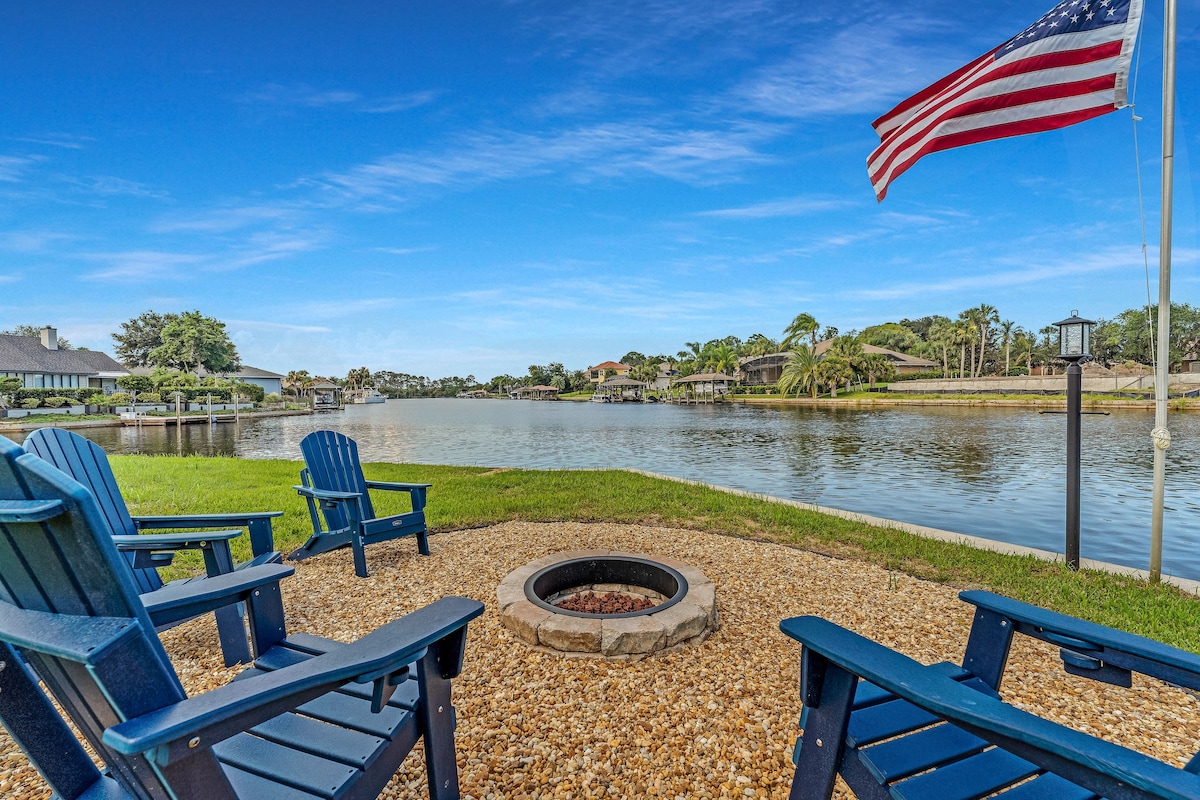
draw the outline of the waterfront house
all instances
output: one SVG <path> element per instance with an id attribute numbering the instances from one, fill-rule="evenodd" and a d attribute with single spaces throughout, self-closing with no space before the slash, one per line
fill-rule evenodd
<path id="1" fill-rule="evenodd" d="M 865 344 L 861 346 L 865 354 L 881 354 L 888 358 L 895 370 L 896 376 L 925 372 L 932 372 L 940 370 L 940 364 L 930 360 L 872 345 Z M 814 351 L 816 356 L 821 359 L 833 344 L 835 340 L 827 340 L 817 343 Z"/>
<path id="2" fill-rule="evenodd" d="M 605 381 L 607 377 L 627 377 L 632 368 L 631 366 L 611 361 L 605 361 L 605 362 L 588 368 L 587 373 L 589 381 L 593 384 L 599 384 Z M 609 370 L 613 370 L 614 376 L 609 376 L 606 374 Z"/>
<path id="3" fill-rule="evenodd" d="M 743 385 L 751 386 L 774 385 L 779 381 L 784 366 L 791 355 L 790 351 L 756 356 L 748 356 L 740 359 L 737 374 L 738 381 Z"/>
<path id="4" fill-rule="evenodd" d="M 21 379 L 24 388 L 94 389 L 108 393 L 116 391 L 116 379 L 129 374 L 128 370 L 105 352 L 59 348 L 56 328 L 45 326 L 38 337 L 7 335 L 0 335 L 0 377 L 15 377 Z"/>
<path id="5" fill-rule="evenodd" d="M 657 370 L 656 375 L 654 380 L 648 384 L 648 388 L 655 391 L 667 391 L 670 387 L 671 382 L 679 373 L 673 362 L 667 361 L 659 364 Z"/>

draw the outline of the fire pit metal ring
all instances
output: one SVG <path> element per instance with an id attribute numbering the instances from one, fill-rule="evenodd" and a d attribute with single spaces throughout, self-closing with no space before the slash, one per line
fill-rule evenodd
<path id="1" fill-rule="evenodd" d="M 615 659 L 636 659 L 661 650 L 703 641 L 718 625 L 714 583 L 697 568 L 669 558 L 604 550 L 553 553 L 514 570 L 496 588 L 502 622 L 515 636 L 529 644 L 558 653 Z M 604 614 L 571 611 L 553 606 L 555 600 L 588 589 L 599 595 L 610 591 L 648 597 L 659 602 L 655 607 L 635 612 Z"/>
<path id="2" fill-rule="evenodd" d="M 526 598 L 537 606 L 556 613 L 589 618 L 598 617 L 616 619 L 644 616 L 664 611 L 684 598 L 688 591 L 688 582 L 681 573 L 667 565 L 644 558 L 632 556 L 606 555 L 563 560 L 540 569 L 525 582 L 524 590 Z M 607 587 L 642 587 L 665 599 L 651 608 L 623 613 L 598 614 L 561 608 L 550 601 L 585 586 L 599 593 Z"/>

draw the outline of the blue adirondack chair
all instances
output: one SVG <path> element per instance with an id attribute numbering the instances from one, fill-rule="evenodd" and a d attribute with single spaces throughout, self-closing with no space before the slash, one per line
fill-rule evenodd
<path id="1" fill-rule="evenodd" d="M 304 545 L 288 555 L 288 559 L 299 560 L 345 546 L 352 547 L 355 572 L 360 577 L 368 577 L 365 555 L 365 545 L 415 534 L 421 555 L 430 555 L 425 515 L 426 493 L 431 484 L 420 484 L 367 481 L 363 475 L 356 442 L 340 433 L 325 430 L 311 433 L 300 442 L 305 465 L 300 475 L 302 485 L 293 487 L 306 499 L 314 532 Z M 377 517 L 368 490 L 405 491 L 410 497 L 412 511 L 385 517 Z"/>
<path id="2" fill-rule="evenodd" d="M 430 795 L 437 800 L 458 798 L 450 682 L 461 670 L 467 623 L 483 612 L 482 603 L 464 598 L 445 598 L 386 625 L 350 645 L 286 631 L 278 582 L 295 568 L 271 563 L 206 579 L 221 603 L 232 590 L 246 603 L 260 657 L 250 669 L 223 687 L 189 699 L 172 667 L 94 497 L 83 486 L 6 439 L 0 438 L 0 721 L 62 800 L 286 798 L 376 798 L 418 739 L 423 740 Z M 213 598 L 194 595 L 178 600 L 192 614 L 212 609 Z M 64 720 L 69 717 L 103 763 L 100 771 Z M 39 677 L 63 710 L 60 714 L 36 682 Z"/>
<path id="3" fill-rule="evenodd" d="M 50 463 L 88 488 L 96 498 L 114 539 L 133 570 L 134 581 L 147 606 L 152 622 L 161 630 L 187 620 L 165 600 L 190 591 L 205 592 L 209 589 L 202 583 L 213 576 L 264 564 L 282 562 L 281 554 L 273 549 L 271 520 L 284 512 L 262 512 L 176 516 L 130 517 L 104 450 L 91 441 L 66 430 L 46 428 L 32 432 L 26 440 L 25 449 Z M 246 629 L 237 601 L 232 600 L 214 610 L 223 653 L 227 664 L 249 663 L 251 656 Z M 175 554 L 182 550 L 199 550 L 203 555 L 207 576 L 181 579 L 165 586 L 156 569 L 170 564 Z M 243 534 L 242 526 L 250 530 L 253 559 L 234 565 L 228 542 Z M 159 528 L 227 528 L 233 526 L 238 529 L 174 534 L 141 534 L 145 530 Z"/>
<path id="4" fill-rule="evenodd" d="M 1006 704 L 998 693 L 1015 632 L 1058 646 L 1066 672 L 1129 688 L 1132 671 L 1195 690 L 1200 689 L 1200 656 L 1147 639 L 982 591 L 967 591 L 959 597 L 977 607 L 962 666 L 944 663 L 927 666 L 816 616 L 783 620 L 781 630 L 803 644 L 801 667 L 802 735 L 796 745 L 792 800 L 829 800 L 837 773 L 863 800 L 973 800 L 994 795 L 1002 800 L 1076 800 L 1152 798 L 1200 799 L 1200 754 L 1182 769 L 1107 741 L 1068 728 Z"/>

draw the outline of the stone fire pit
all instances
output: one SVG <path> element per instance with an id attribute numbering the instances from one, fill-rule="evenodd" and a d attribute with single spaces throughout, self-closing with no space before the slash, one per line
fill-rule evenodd
<path id="1" fill-rule="evenodd" d="M 513 571 L 498 585 L 497 594 L 503 625 L 527 643 L 563 653 L 618 659 L 639 658 L 653 652 L 701 641 L 718 626 L 714 583 L 697 568 L 669 558 L 604 550 L 560 552 L 540 558 Z M 555 602 L 589 591 L 601 596 L 610 592 L 648 598 L 657 605 L 645 610 L 614 614 L 596 614 L 557 608 Z"/>

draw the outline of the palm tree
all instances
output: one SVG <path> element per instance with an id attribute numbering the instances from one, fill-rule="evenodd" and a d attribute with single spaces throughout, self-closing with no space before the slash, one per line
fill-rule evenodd
<path id="1" fill-rule="evenodd" d="M 731 375 L 736 372 L 738 365 L 738 356 L 736 350 L 725 344 L 719 344 L 705 351 L 704 367 L 714 372 Z"/>
<path id="2" fill-rule="evenodd" d="M 949 367 L 948 356 L 949 348 L 953 343 L 954 332 L 953 325 L 949 319 L 940 317 L 931 324 L 927 333 L 927 340 L 932 344 L 941 348 L 942 356 L 942 377 L 949 377 Z"/>
<path id="3" fill-rule="evenodd" d="M 871 353 L 865 355 L 863 359 L 863 369 L 867 374 L 871 388 L 875 387 L 876 379 L 889 380 L 895 375 L 895 367 L 891 360 L 883 353 Z"/>
<path id="4" fill-rule="evenodd" d="M 998 310 L 994 307 L 985 303 L 967 312 L 978 329 L 979 352 L 978 371 L 973 362 L 972 369 L 972 377 L 983 374 L 983 368 L 991 324 L 999 322 Z"/>
<path id="5" fill-rule="evenodd" d="M 1012 340 L 1016 326 L 1014 321 L 1010 320 L 1005 320 L 1000 323 L 1001 338 L 1005 351 L 1005 367 L 1004 374 L 1007 375 L 1010 368 L 1010 359 Z"/>
<path id="6" fill-rule="evenodd" d="M 836 398 L 839 385 L 848 385 L 853 376 L 853 370 L 849 363 L 839 356 L 834 354 L 827 354 L 819 363 L 819 372 L 823 382 L 831 389 L 831 398 Z"/>
<path id="7" fill-rule="evenodd" d="M 814 400 L 817 396 L 821 384 L 820 363 L 811 348 L 805 345 L 801 345 L 791 353 L 781 372 L 777 387 L 781 394 L 785 396 L 794 392 L 808 391 Z"/>
<path id="8" fill-rule="evenodd" d="M 291 387 L 295 396 L 300 397 L 304 395 L 307 389 L 311 387 L 313 380 L 307 370 L 293 370 L 288 372 L 286 377 L 283 382 Z"/>
<path id="9" fill-rule="evenodd" d="M 785 337 L 779 346 L 785 351 L 794 349 L 804 337 L 811 337 L 814 349 L 816 344 L 816 335 L 820 325 L 813 316 L 807 313 L 799 313 L 783 331 Z"/>

